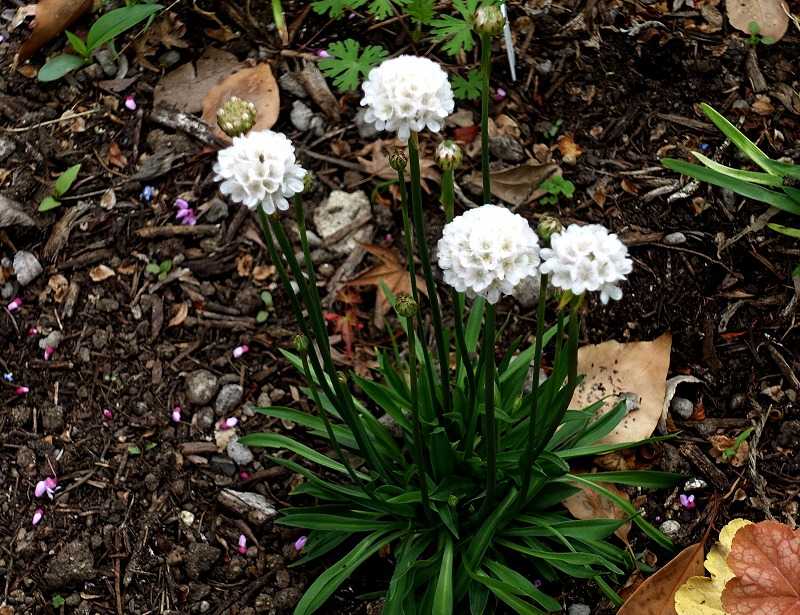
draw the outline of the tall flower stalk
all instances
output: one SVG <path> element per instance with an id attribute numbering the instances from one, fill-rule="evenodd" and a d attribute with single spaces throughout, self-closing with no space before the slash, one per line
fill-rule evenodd
<path id="1" fill-rule="evenodd" d="M 617 497 L 601 485 L 617 481 L 649 487 L 668 486 L 676 477 L 662 473 L 572 473 L 567 460 L 619 449 L 599 442 L 623 418 L 618 409 L 595 421 L 578 422 L 569 407 L 578 379 L 579 314 L 588 292 L 598 292 L 602 302 L 618 299 L 631 263 L 619 239 L 601 227 L 540 226 L 538 234 L 523 217 L 491 202 L 488 138 L 488 100 L 492 37 L 502 29 L 502 17 L 490 6 L 480 8 L 473 21 L 482 43 L 482 164 L 484 204 L 459 214 L 455 209 L 456 173 L 464 155 L 456 145 L 444 140 L 435 150 L 442 173 L 441 203 L 446 224 L 433 252 L 428 236 L 429 209 L 421 190 L 420 149 L 427 134 L 440 132 L 453 108 L 452 90 L 443 68 L 428 59 L 400 55 L 373 69 L 363 86 L 365 117 L 379 129 L 393 131 L 408 147 L 389 158 L 397 177 L 411 295 L 394 296 L 384 287 L 405 336 L 405 349 L 393 339 L 392 353 L 377 349 L 377 379 L 363 377 L 338 364 L 329 340 L 310 250 L 303 195 L 308 173 L 296 162 L 293 144 L 281 133 L 247 131 L 254 120 L 247 105 L 232 102 L 219 124 L 235 133 L 233 146 L 220 152 L 215 170 L 223 194 L 257 211 L 266 246 L 299 330 L 294 350 L 282 354 L 304 376 L 314 412 L 277 407 L 258 408 L 262 415 L 294 421 L 316 443 L 315 447 L 279 433 L 253 433 L 239 442 L 277 452 L 271 460 L 304 477 L 294 492 L 316 505 L 284 510 L 278 523 L 304 529 L 303 564 L 348 551 L 318 575 L 295 608 L 294 615 L 310 615 L 319 609 L 358 566 L 385 548 L 391 548 L 397 567 L 386 592 L 385 614 L 428 613 L 495 612 L 501 603 L 520 615 L 560 610 L 560 603 L 527 581 L 532 566 L 551 583 L 563 574 L 591 579 L 614 601 L 620 599 L 611 587 L 634 562 L 629 552 L 607 540 L 623 521 L 574 522 L 559 503 L 581 485 Z M 533 346 L 499 352 L 498 305 L 532 278 L 541 282 Z M 669 541 L 622 498 L 614 501 L 650 539 L 668 547 Z M 299 236 L 300 257 L 281 223 L 291 207 Z M 555 325 L 547 329 L 548 283 L 560 296 Z M 538 378 L 549 347 L 552 357 L 549 378 Z M 531 365 L 535 369 L 531 390 L 525 390 L 525 377 Z M 449 292 L 439 294 L 436 265 Z M 425 293 L 418 283 L 415 256 L 419 258 Z"/>

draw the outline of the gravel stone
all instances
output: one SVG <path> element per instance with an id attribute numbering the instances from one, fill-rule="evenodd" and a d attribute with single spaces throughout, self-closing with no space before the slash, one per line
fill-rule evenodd
<path id="1" fill-rule="evenodd" d="M 217 376 L 206 370 L 198 370 L 191 373 L 186 376 L 186 392 L 188 401 L 193 404 L 198 405 L 203 405 L 207 404 L 213 399 L 219 388 Z"/>
<path id="2" fill-rule="evenodd" d="M 244 390 L 242 386 L 238 384 L 227 384 L 220 389 L 215 405 L 215 413 L 219 416 L 223 416 L 229 414 L 239 406 L 244 394 Z"/>
<path id="3" fill-rule="evenodd" d="M 195 542 L 189 547 L 185 562 L 187 576 L 193 580 L 198 580 L 202 575 L 210 570 L 221 555 L 221 550 L 208 544 Z"/>
<path id="4" fill-rule="evenodd" d="M 660 531 L 661 531 L 670 538 L 677 538 L 681 531 L 681 527 L 680 523 L 674 520 L 665 520 L 659 527 Z"/>
<path id="5" fill-rule="evenodd" d="M 591 608 L 587 605 L 579 603 L 576 603 L 569 606 L 567 610 L 567 615 L 591 615 Z"/>
<path id="6" fill-rule="evenodd" d="M 89 580 L 95 577 L 94 558 L 88 544 L 80 540 L 75 540 L 65 545 L 50 561 L 44 576 L 45 582 L 50 589 L 56 589 Z"/>
<path id="7" fill-rule="evenodd" d="M 250 464 L 254 460 L 254 456 L 248 447 L 238 442 L 238 438 L 232 438 L 227 445 L 227 453 L 231 460 L 232 460 L 237 464 L 241 466 Z"/>
<path id="8" fill-rule="evenodd" d="M 36 256 L 30 252 L 24 251 L 20 251 L 15 254 L 13 264 L 14 272 L 18 282 L 22 286 L 26 286 L 35 279 L 42 273 L 43 269 Z"/>
<path id="9" fill-rule="evenodd" d="M 694 411 L 694 403 L 690 400 L 682 397 L 674 396 L 670 403 L 670 408 L 673 413 L 685 420 L 690 418 Z"/>

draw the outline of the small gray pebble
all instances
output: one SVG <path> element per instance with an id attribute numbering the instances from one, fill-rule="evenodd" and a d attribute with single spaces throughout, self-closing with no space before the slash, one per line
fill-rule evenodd
<path id="1" fill-rule="evenodd" d="M 690 400 L 682 397 L 674 396 L 670 404 L 670 409 L 681 418 L 685 420 L 690 418 L 694 411 L 694 403 Z"/>
<path id="2" fill-rule="evenodd" d="M 567 610 L 567 615 L 591 615 L 591 608 L 587 605 L 579 603 L 576 603 L 569 606 Z"/>
<path id="3" fill-rule="evenodd" d="M 20 251 L 15 254 L 13 264 L 14 272 L 18 281 L 21 286 L 26 286 L 35 279 L 42 273 L 43 269 L 36 256 L 29 252 L 25 251 Z"/>
<path id="4" fill-rule="evenodd" d="M 663 242 L 668 245 L 677 245 L 681 244 L 686 243 L 687 239 L 685 235 L 681 232 L 674 232 L 667 235 L 663 238 Z"/>
<path id="5" fill-rule="evenodd" d="M 684 486 L 684 491 L 689 492 L 693 491 L 697 491 L 705 489 L 708 485 L 706 481 L 702 479 L 698 478 L 694 478 L 687 481 Z"/>
<path id="6" fill-rule="evenodd" d="M 659 527 L 660 531 L 670 538 L 677 538 L 681 531 L 681 527 L 680 523 L 674 520 L 665 520 Z"/>
<path id="7" fill-rule="evenodd" d="M 236 464 L 241 466 L 250 464 L 255 457 L 248 447 L 238 442 L 238 438 L 234 437 L 229 442 L 227 446 L 227 453 L 231 460 L 233 460 Z"/>
<path id="8" fill-rule="evenodd" d="M 238 384 L 226 384 L 221 388 L 216 400 L 215 409 L 217 416 L 223 416 L 228 414 L 237 408 L 241 401 L 244 393 L 243 387 Z"/>

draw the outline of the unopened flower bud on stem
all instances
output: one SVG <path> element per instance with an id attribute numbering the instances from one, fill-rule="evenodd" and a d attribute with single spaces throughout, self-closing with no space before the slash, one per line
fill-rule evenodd
<path id="1" fill-rule="evenodd" d="M 562 232 L 565 229 L 563 225 L 557 217 L 547 215 L 542 217 L 537 227 L 537 233 L 544 243 L 549 244 L 550 239 L 554 234 Z"/>
<path id="2" fill-rule="evenodd" d="M 237 97 L 231 97 L 220 108 L 217 113 L 217 119 L 219 127 L 230 137 L 235 137 L 246 133 L 255 125 L 257 113 L 255 105 L 251 102 L 243 100 Z"/>
<path id="3" fill-rule="evenodd" d="M 473 28 L 475 32 L 481 35 L 486 35 L 491 37 L 499 35 L 502 31 L 505 23 L 505 19 L 499 6 L 495 5 L 485 5 L 478 8 L 474 17 Z"/>
<path id="4" fill-rule="evenodd" d="M 304 354 L 308 352 L 309 342 L 308 344 L 308 339 L 305 335 L 299 334 L 295 336 L 293 341 L 295 349 L 298 353 Z"/>
<path id="5" fill-rule="evenodd" d="M 405 152 L 401 149 L 395 149 L 390 155 L 389 159 L 389 163 L 392 169 L 398 172 L 402 171 L 406 168 L 408 159 Z"/>
<path id="6" fill-rule="evenodd" d="M 418 305 L 410 295 L 401 295 L 397 298 L 396 307 L 397 313 L 404 318 L 413 318 L 417 313 L 418 309 Z"/>
<path id="7" fill-rule="evenodd" d="M 461 166 L 463 159 L 463 152 L 460 146 L 451 140 L 445 140 L 438 145 L 435 154 L 436 161 L 439 167 L 445 171 L 449 171 L 457 169 Z"/>

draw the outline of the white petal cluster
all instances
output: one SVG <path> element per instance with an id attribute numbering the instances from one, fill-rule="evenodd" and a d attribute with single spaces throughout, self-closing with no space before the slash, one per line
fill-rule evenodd
<path id="1" fill-rule="evenodd" d="M 552 286 L 578 294 L 588 291 L 600 291 L 600 298 L 603 304 L 608 303 L 609 299 L 620 300 L 623 292 L 617 284 L 625 279 L 632 269 L 632 262 L 628 257 L 627 247 L 621 242 L 617 236 L 601 225 L 591 225 L 581 226 L 573 224 L 551 237 L 551 247 L 541 249 L 542 266 L 540 271 L 551 275 Z"/>
<path id="2" fill-rule="evenodd" d="M 268 130 L 260 131 L 250 132 L 243 136 L 235 137 L 231 146 L 219 152 L 217 161 L 214 166 L 215 180 L 221 182 L 220 189 L 223 194 L 230 196 L 233 201 L 240 202 L 250 208 L 255 208 L 260 205 L 268 215 L 278 210 L 285 210 L 289 208 L 288 199 L 303 190 L 306 170 L 296 163 L 295 150 L 290 140 L 283 134 Z"/>
<path id="3" fill-rule="evenodd" d="M 442 238 L 438 241 L 438 263 L 443 272 L 445 282 L 460 292 L 483 296 L 491 303 L 496 303 L 502 295 L 512 295 L 515 288 L 523 279 L 538 275 L 539 255 L 538 237 L 523 217 L 503 207 L 487 204 L 470 210 L 455 218 L 444 227 Z"/>
<path id="4" fill-rule="evenodd" d="M 371 70 L 362 87 L 364 94 L 360 105 L 367 107 L 364 120 L 374 124 L 377 130 L 396 131 L 400 139 L 407 140 L 412 131 L 419 132 L 426 128 L 437 133 L 441 128 L 445 118 L 454 110 L 454 100 L 452 90 L 446 74 L 439 64 L 423 57 L 402 55 L 385 61 Z"/>

